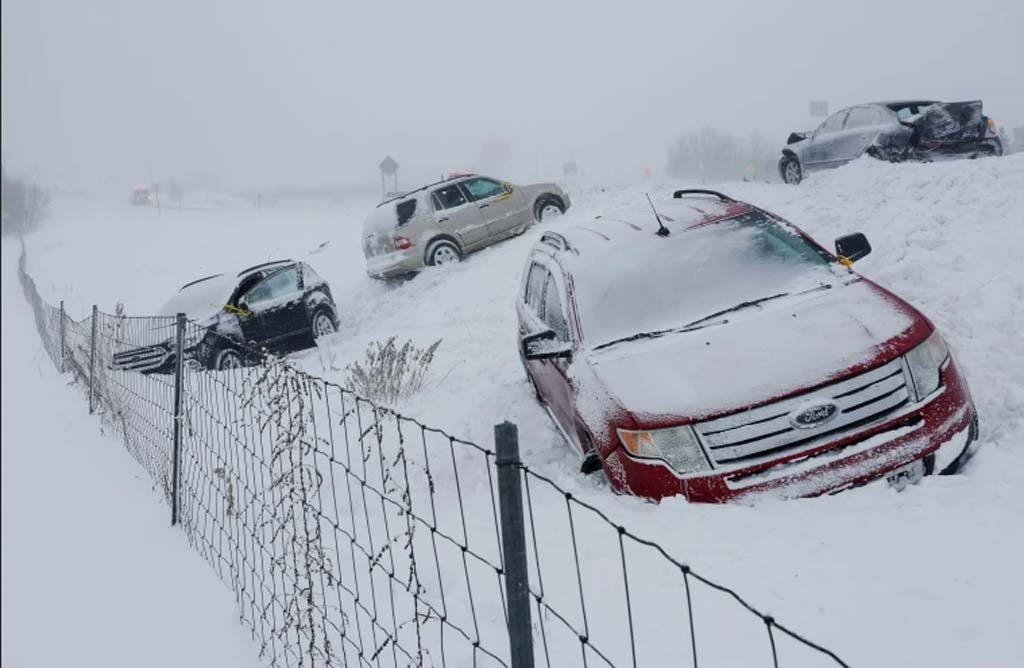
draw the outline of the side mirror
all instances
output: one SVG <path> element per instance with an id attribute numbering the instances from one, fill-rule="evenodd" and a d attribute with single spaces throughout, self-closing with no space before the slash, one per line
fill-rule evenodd
<path id="1" fill-rule="evenodd" d="M 251 315 L 251 311 L 247 307 L 244 301 L 240 301 L 238 306 L 227 304 L 223 305 L 224 309 L 240 317 L 245 317 Z"/>
<path id="2" fill-rule="evenodd" d="M 848 266 L 871 253 L 872 248 L 867 238 L 863 233 L 858 232 L 837 238 L 835 241 L 836 254 L 841 262 Z"/>
<path id="3" fill-rule="evenodd" d="M 558 340 L 554 330 L 545 330 L 525 336 L 522 342 L 524 358 L 528 360 L 539 360 L 560 358 L 565 359 L 572 358 L 572 347 L 570 343 Z"/>

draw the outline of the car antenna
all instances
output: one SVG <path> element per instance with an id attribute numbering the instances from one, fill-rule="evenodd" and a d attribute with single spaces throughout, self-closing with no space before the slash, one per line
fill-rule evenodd
<path id="1" fill-rule="evenodd" d="M 660 216 L 656 210 L 650 197 L 649 193 L 645 193 L 649 203 L 656 217 L 659 227 L 658 231 L 656 233 L 657 235 L 662 237 L 669 236 L 670 232 L 668 228 L 662 223 Z"/>

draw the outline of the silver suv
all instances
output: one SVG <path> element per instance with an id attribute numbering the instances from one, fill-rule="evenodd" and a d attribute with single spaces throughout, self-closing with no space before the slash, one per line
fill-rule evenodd
<path id="1" fill-rule="evenodd" d="M 570 198 L 557 184 L 549 183 L 521 186 L 479 175 L 463 175 L 432 184 L 379 204 L 365 221 L 363 231 L 363 249 L 369 276 L 379 278 L 388 278 L 413 273 L 426 266 L 459 262 L 467 254 L 523 232 L 532 224 L 563 213 L 570 205 Z"/>

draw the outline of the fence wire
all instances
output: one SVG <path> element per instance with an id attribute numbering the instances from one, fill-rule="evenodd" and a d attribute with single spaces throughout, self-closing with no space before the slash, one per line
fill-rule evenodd
<path id="1" fill-rule="evenodd" d="M 346 388 L 300 371 L 269 356 L 259 365 L 214 372 L 183 360 L 176 404 L 175 317 L 136 317 L 99 312 L 77 322 L 41 298 L 25 267 L 24 251 L 19 261 L 19 276 L 47 354 L 58 368 L 73 373 L 88 392 L 92 408 L 115 431 L 171 504 L 176 481 L 178 520 L 189 541 L 233 591 L 241 614 L 268 665 L 305 667 L 510 666 L 510 642 L 495 452 L 362 399 Z M 698 574 L 653 542 L 639 537 L 543 475 L 519 463 L 523 493 L 535 662 L 548 668 L 579 666 L 847 666 L 833 652 L 807 639 L 754 607 L 734 591 Z M 182 337 L 187 343 L 201 340 L 206 330 L 188 321 Z M 176 414 L 180 436 L 177 482 L 173 476 Z"/>

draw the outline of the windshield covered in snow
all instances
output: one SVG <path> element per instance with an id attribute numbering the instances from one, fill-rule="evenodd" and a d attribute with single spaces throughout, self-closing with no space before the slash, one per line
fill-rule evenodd
<path id="1" fill-rule="evenodd" d="M 830 268 L 830 258 L 795 234 L 755 210 L 727 220 L 662 237 L 645 238 L 635 243 L 616 245 L 613 255 L 602 259 L 603 269 L 574 276 L 574 290 L 582 328 L 588 345 L 598 346 L 634 335 L 684 327 L 747 302 L 775 298 L 829 284 L 836 279 Z"/>
<path id="2" fill-rule="evenodd" d="M 174 315 L 180 312 L 194 319 L 205 317 L 219 311 L 227 301 L 237 284 L 237 278 L 228 274 L 221 274 L 197 281 L 184 287 L 168 301 L 160 310 L 160 315 Z"/>

